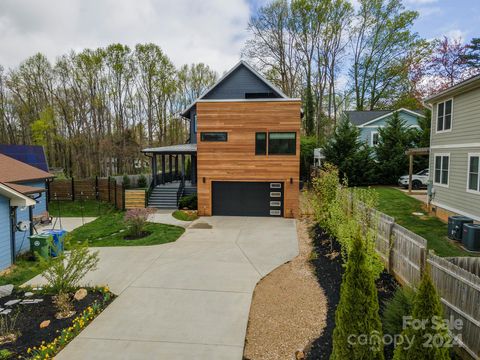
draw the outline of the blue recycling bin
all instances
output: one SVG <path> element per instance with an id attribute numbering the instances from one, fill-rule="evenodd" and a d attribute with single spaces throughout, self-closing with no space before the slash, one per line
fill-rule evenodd
<path id="1" fill-rule="evenodd" d="M 53 239 L 53 246 L 50 251 L 51 252 L 51 256 L 55 257 L 62 253 L 64 251 L 64 247 L 65 237 L 68 231 L 61 229 L 58 230 L 54 229 L 43 230 L 43 234 L 47 234 L 52 235 Z"/>

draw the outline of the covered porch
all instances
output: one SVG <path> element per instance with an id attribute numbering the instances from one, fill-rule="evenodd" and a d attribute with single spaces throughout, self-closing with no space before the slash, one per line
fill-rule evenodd
<path id="1" fill-rule="evenodd" d="M 180 198 L 185 195 L 196 193 L 197 171 L 197 144 L 183 144 L 181 145 L 176 145 L 144 149 L 142 152 L 151 159 L 152 180 L 148 190 L 148 206 L 158 208 L 166 208 L 171 209 L 177 207 Z"/>

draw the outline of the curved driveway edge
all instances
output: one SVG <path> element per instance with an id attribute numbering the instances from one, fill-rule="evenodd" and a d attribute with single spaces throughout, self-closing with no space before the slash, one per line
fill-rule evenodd
<path id="1" fill-rule="evenodd" d="M 108 284 L 113 291 L 119 294 L 118 298 L 58 355 L 57 359 L 207 359 L 242 359 L 244 342 L 252 296 L 256 283 L 273 269 L 297 256 L 298 245 L 295 220 L 277 218 L 228 217 L 213 217 L 197 220 L 177 242 L 156 246 L 127 248 L 100 248 L 100 269 L 88 276 L 91 284 Z"/>

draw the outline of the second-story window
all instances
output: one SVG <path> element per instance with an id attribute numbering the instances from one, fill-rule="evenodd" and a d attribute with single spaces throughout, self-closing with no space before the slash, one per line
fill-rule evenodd
<path id="1" fill-rule="evenodd" d="M 258 155 L 266 155 L 267 147 L 267 139 L 266 132 L 258 132 L 256 133 L 255 144 L 255 154 Z"/>
<path id="2" fill-rule="evenodd" d="M 270 132 L 268 135 L 268 155 L 296 155 L 296 132 Z"/>
<path id="3" fill-rule="evenodd" d="M 451 129 L 452 121 L 452 99 L 445 101 L 437 104 L 437 132 L 449 131 Z"/>
<path id="4" fill-rule="evenodd" d="M 200 138 L 202 142 L 225 142 L 229 139 L 228 138 L 227 132 L 201 132 L 200 134 Z"/>

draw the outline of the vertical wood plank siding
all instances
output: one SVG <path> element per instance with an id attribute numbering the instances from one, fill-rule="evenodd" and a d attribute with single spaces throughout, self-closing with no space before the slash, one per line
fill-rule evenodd
<path id="1" fill-rule="evenodd" d="M 284 182 L 285 186 L 284 213 L 286 218 L 298 216 L 299 186 L 300 130 L 300 101 L 270 102 L 266 101 L 250 102 L 235 102 L 197 102 L 197 126 L 198 204 L 199 215 L 212 215 L 211 181 L 247 181 Z M 255 132 L 296 132 L 296 155 L 255 155 Z M 200 132 L 221 132 L 228 132 L 228 142 L 200 142 Z"/>

